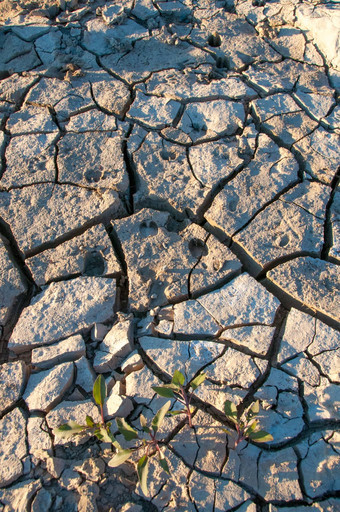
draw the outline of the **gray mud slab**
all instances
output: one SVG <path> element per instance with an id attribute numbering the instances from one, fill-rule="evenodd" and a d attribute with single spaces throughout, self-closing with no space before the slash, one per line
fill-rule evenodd
<path id="1" fill-rule="evenodd" d="M 26 438 L 26 418 L 24 412 L 19 407 L 4 416 L 0 421 L 0 438 L 2 447 L 0 473 L 0 487 L 4 487 L 10 484 L 21 476 L 23 472 L 23 468 L 22 459 L 27 455 Z"/>
<path id="2" fill-rule="evenodd" d="M 41 133 L 58 132 L 58 127 L 53 121 L 51 114 L 46 107 L 25 106 L 19 111 L 12 114 L 9 119 L 5 127 L 10 131 L 11 135 L 23 135 L 26 133 Z"/>
<path id="3" fill-rule="evenodd" d="M 220 343 L 197 340 L 193 341 L 179 341 L 160 339 L 149 337 L 141 337 L 139 340 L 140 346 L 147 355 L 163 372 L 166 372 L 172 376 L 175 370 L 179 370 L 185 374 L 188 380 L 191 380 L 196 373 L 202 368 L 208 364 L 222 353 L 225 347 Z"/>
<path id="4" fill-rule="evenodd" d="M 113 309 L 115 301 L 115 281 L 111 279 L 92 277 L 81 277 L 69 281 L 52 283 L 33 299 L 28 307 L 24 309 L 13 332 L 8 345 L 10 349 L 18 353 L 42 345 L 47 345 L 76 333 L 85 328 L 89 328 L 96 322 L 103 322 L 109 320 L 113 315 Z"/>
<path id="5" fill-rule="evenodd" d="M 214 64 L 214 58 L 207 53 L 183 41 L 178 41 L 178 45 L 170 44 L 160 38 L 153 37 L 152 39 L 139 41 L 136 42 L 132 50 L 126 54 L 118 53 L 105 56 L 100 59 L 105 68 L 113 71 L 130 84 L 137 81 L 147 78 L 151 72 L 174 68 L 180 70 L 190 67 L 194 67 L 204 63 Z"/>
<path id="6" fill-rule="evenodd" d="M 117 119 L 112 115 L 108 115 L 101 111 L 94 109 L 93 109 L 77 114 L 76 114 L 62 124 L 61 124 L 65 129 L 66 132 L 70 132 L 81 133 L 88 132 L 90 126 L 91 130 L 89 131 L 100 132 L 111 132 L 117 130 Z"/>
<path id="7" fill-rule="evenodd" d="M 292 91 L 295 85 L 297 76 L 307 72 L 309 68 L 306 64 L 286 60 L 281 61 L 283 62 L 271 63 L 266 62 L 253 65 L 242 73 L 249 81 L 249 83 L 256 91 L 264 93 L 280 93 L 284 91 Z"/>
<path id="8" fill-rule="evenodd" d="M 215 52 L 217 57 L 222 57 L 226 60 L 228 69 L 239 70 L 258 61 L 261 55 L 261 60 L 275 62 L 280 60 L 279 53 L 274 50 L 269 44 L 257 37 L 255 29 L 245 20 L 235 17 L 231 14 L 225 13 L 223 17 L 219 17 L 203 20 L 201 29 L 194 29 L 190 35 L 190 39 L 200 46 L 207 48 Z M 213 41 L 210 36 L 217 32 L 220 38 L 218 47 Z"/>
<path id="9" fill-rule="evenodd" d="M 215 101 L 191 103 L 186 106 L 184 113 L 178 126 L 178 129 L 185 133 L 193 143 L 195 142 L 233 135 L 243 127 L 245 120 L 245 112 L 242 104 L 224 100 L 215 100 Z"/>
<path id="10" fill-rule="evenodd" d="M 340 259 L 340 192 L 336 192 L 334 196 L 333 202 L 330 209 L 331 215 L 330 220 L 331 218 L 332 234 L 332 246 L 330 249 L 329 256 L 335 259 L 337 263 Z"/>
<path id="11" fill-rule="evenodd" d="M 336 322 L 340 322 L 339 297 L 340 288 L 339 285 L 339 275 L 338 266 L 322 260 L 309 257 L 300 257 L 287 262 L 280 265 L 268 273 L 268 280 L 280 288 L 292 298 L 298 300 L 299 303 L 308 306 L 311 310 L 322 313 Z"/>
<path id="12" fill-rule="evenodd" d="M 23 361 L 18 361 L 14 362 L 6 363 L 0 367 L 0 413 L 2 414 L 19 400 L 24 390 L 27 379 L 27 367 Z"/>
<path id="13" fill-rule="evenodd" d="M 14 507 L 20 506 L 23 503 L 30 503 L 32 499 L 39 489 L 41 489 L 42 485 L 40 481 L 36 481 L 31 479 L 32 480 L 26 480 L 1 491 L 1 501 L 6 504 L 10 511 L 14 511 Z"/>
<path id="14" fill-rule="evenodd" d="M 2 238 L 0 238 L 0 265 L 1 269 L 0 282 L 0 325 L 5 326 L 10 319 L 11 311 L 24 295 L 27 289 L 27 286 L 16 264 L 12 260 Z"/>
<path id="15" fill-rule="evenodd" d="M 215 336 L 219 333 L 221 326 L 197 300 L 190 300 L 176 304 L 175 303 L 173 310 L 173 329 L 174 333 L 182 334 L 190 336 Z M 161 309 L 160 315 L 162 315 L 162 311 Z"/>
<path id="16" fill-rule="evenodd" d="M 334 8 L 333 4 L 320 6 L 316 11 L 309 4 L 303 4 L 297 8 L 296 13 L 297 25 L 303 30 L 307 30 L 309 38 L 315 41 L 316 45 L 333 68 L 339 69 L 340 65 L 339 54 L 339 43 L 335 35 L 337 33 L 337 29 L 339 18 L 339 14 Z"/>
<path id="17" fill-rule="evenodd" d="M 35 76 L 22 76 L 15 73 L 7 78 L 1 80 L 0 91 L 0 99 L 3 101 L 7 101 L 15 104 L 20 102 L 26 93 L 36 80 Z"/>
<path id="18" fill-rule="evenodd" d="M 38 106 L 53 107 L 56 113 L 58 121 L 65 121 L 71 116 L 95 107 L 91 92 L 91 83 L 84 77 L 76 78 L 71 81 L 65 81 L 55 78 L 42 78 L 29 92 L 25 100 L 25 104 Z"/>
<path id="19" fill-rule="evenodd" d="M 172 225 L 172 219 L 168 213 L 148 209 L 144 209 L 129 218 L 115 221 L 113 225 L 122 246 L 127 267 L 130 286 L 130 305 L 135 310 L 144 310 L 183 298 L 187 298 L 189 293 L 189 278 L 191 292 L 201 292 L 239 271 L 241 266 L 236 257 L 213 236 L 208 236 L 204 229 L 197 225 L 185 222 Z"/>
<path id="20" fill-rule="evenodd" d="M 243 274 L 220 289 L 210 293 L 197 299 L 200 304 L 208 311 L 210 315 L 224 327 L 252 322 L 256 322 L 269 325 L 273 323 L 276 311 L 279 305 L 279 301 L 251 277 L 247 274 Z"/>
<path id="21" fill-rule="evenodd" d="M 339 141 L 339 134 L 328 132 L 321 127 L 316 130 L 299 141 L 295 143 L 293 147 L 300 153 L 305 163 L 306 171 L 308 175 L 324 183 L 329 184 L 331 183 L 337 171 L 339 163 L 338 151 Z"/>
<path id="22" fill-rule="evenodd" d="M 55 161 L 56 155 L 56 143 L 58 135 L 51 133 L 42 133 L 40 134 L 21 135 L 12 138 L 6 150 L 6 170 L 1 179 L 0 184 L 6 188 L 48 182 L 53 183 L 55 179 L 56 173 Z"/>
<path id="23" fill-rule="evenodd" d="M 281 192 L 298 180 L 298 163 L 289 151 L 283 148 L 279 148 L 268 136 L 261 134 L 258 141 L 258 147 L 254 157 L 247 167 L 237 174 L 216 197 L 211 206 L 204 216 L 208 222 L 225 233 L 226 237 L 230 237 L 251 220 L 253 215 L 270 202 Z"/>
<path id="24" fill-rule="evenodd" d="M 181 107 L 180 103 L 170 99 L 153 96 L 148 96 L 138 91 L 137 92 L 136 97 L 127 115 L 127 119 L 131 121 L 135 121 L 140 123 L 144 126 L 151 129 L 161 129 L 171 125 L 178 114 Z"/>
<path id="25" fill-rule="evenodd" d="M 56 366 L 52 369 L 32 374 L 29 379 L 23 398 L 30 411 L 39 411 L 48 412 L 56 406 L 60 402 L 65 394 L 72 384 L 74 376 L 74 366 L 72 362 L 68 362 Z"/>
<path id="26" fill-rule="evenodd" d="M 122 193 L 126 193 L 129 183 L 121 148 L 122 142 L 121 137 L 115 132 L 107 133 L 82 133 L 78 134 L 68 133 L 58 142 L 58 155 L 57 159 L 58 171 L 58 178 L 60 183 L 71 183 L 77 185 L 94 189 L 112 189 Z"/>
<path id="27" fill-rule="evenodd" d="M 259 269 L 277 259 L 300 253 L 309 254 L 320 257 L 324 242 L 324 227 L 327 203 L 329 199 L 330 188 L 317 183 L 305 181 L 295 187 L 261 212 L 255 218 L 247 227 L 239 232 L 234 238 L 244 252 L 254 260 L 253 264 L 257 264 Z"/>
<path id="28" fill-rule="evenodd" d="M 200 100 L 208 101 L 221 99 L 228 100 L 239 100 L 245 98 L 250 99 L 256 96 L 256 92 L 241 81 L 239 77 L 232 75 L 224 77 L 219 80 L 214 81 L 209 81 L 209 74 L 212 66 L 202 65 L 196 69 L 190 70 L 185 73 L 180 73 L 171 69 L 153 73 L 151 77 L 144 83 L 137 86 L 149 94 L 153 94 L 160 96 L 190 103 Z"/>
<path id="29" fill-rule="evenodd" d="M 111 241 L 103 225 L 99 224 L 87 230 L 83 233 L 55 247 L 42 252 L 37 255 L 27 259 L 26 263 L 37 285 L 41 286 L 53 280 L 57 280 L 70 276 L 74 276 L 79 274 L 97 276 L 118 275 L 121 271 L 120 265 L 114 252 Z"/>
<path id="30" fill-rule="evenodd" d="M 115 79 L 107 73 L 97 73 L 90 76 L 90 80 L 92 85 L 92 91 L 95 102 L 100 108 L 107 112 L 121 116 L 122 116 L 130 100 L 130 93 L 128 88 L 120 81 Z"/>
<path id="31" fill-rule="evenodd" d="M 0 192 L 0 214 L 9 226 L 18 243 L 20 250 L 26 254 L 33 250 L 59 239 L 71 231 L 84 227 L 90 226 L 109 216 L 114 216 L 123 211 L 121 203 L 116 192 L 112 190 L 100 190 L 96 191 L 70 185 L 39 184 L 35 186 L 15 189 L 9 192 Z"/>
<path id="32" fill-rule="evenodd" d="M 124 52 L 124 50 L 132 49 L 132 44 L 141 39 L 146 38 L 149 34 L 148 30 L 141 25 L 130 19 L 123 20 L 123 22 L 115 26 L 108 26 L 104 21 L 99 18 L 96 18 L 88 21 L 85 26 L 86 30 L 84 34 L 83 43 L 86 49 L 98 56 L 109 55 L 116 50 Z"/>
<path id="33" fill-rule="evenodd" d="M 275 330 L 275 328 L 268 326 L 256 325 L 252 326 L 240 327 L 232 329 L 228 329 L 222 333 L 220 339 L 232 342 L 234 346 L 239 346 L 241 351 L 243 348 L 247 348 L 252 352 L 259 355 L 266 355 L 271 346 Z"/>
<path id="34" fill-rule="evenodd" d="M 308 474 L 306 490 L 308 496 L 312 497 L 324 493 L 333 491 L 338 487 L 337 482 L 340 472 L 338 457 L 330 445 L 323 440 L 310 447 L 307 454 L 302 464 L 302 468 L 307 476 Z"/>
<path id="35" fill-rule="evenodd" d="M 2 32 L 0 36 L 0 47 L 1 51 L 0 60 L 0 67 L 2 72 L 13 73 L 19 73 L 31 70 L 40 64 L 41 62 L 36 52 L 32 43 L 22 40 L 12 33 L 8 32 L 7 33 Z"/>
<path id="36" fill-rule="evenodd" d="M 244 131 L 245 137 L 240 136 L 224 138 L 217 141 L 205 143 L 190 147 L 188 155 L 190 164 L 194 174 L 199 181 L 206 187 L 211 188 L 223 180 L 227 179 L 249 159 L 253 154 L 253 150 L 252 143 L 255 139 L 255 131 L 250 128 Z"/>
<path id="37" fill-rule="evenodd" d="M 33 349 L 32 352 L 32 365 L 40 369 L 47 369 L 55 365 L 70 361 L 74 361 L 86 355 L 86 347 L 83 339 L 81 335 L 75 335 L 58 343 Z"/>
<path id="38" fill-rule="evenodd" d="M 135 197 L 135 201 L 136 207 L 141 208 L 148 206 L 153 206 L 157 208 L 163 207 L 169 205 L 169 209 L 174 209 L 181 213 L 187 212 L 194 217 L 197 212 L 208 192 L 195 177 L 191 171 L 187 157 L 185 148 L 165 141 L 152 131 L 144 141 L 141 147 L 132 155 L 136 166 L 138 188 Z"/>
<path id="39" fill-rule="evenodd" d="M 259 100 L 253 103 L 254 112 L 254 116 L 260 120 L 263 130 L 267 133 L 273 134 L 280 142 L 285 147 L 289 147 L 312 132 L 318 125 L 317 121 L 310 118 L 293 100 L 290 95 L 278 95 Z M 282 101 L 282 97 L 288 98 L 286 101 Z"/>
<path id="40" fill-rule="evenodd" d="M 120 367 L 125 358 L 132 352 L 133 342 L 133 323 L 130 319 L 120 321 L 112 327 L 112 329 L 108 332 L 99 346 L 96 352 L 93 363 L 94 369 L 97 373 L 105 373 L 116 369 Z"/>

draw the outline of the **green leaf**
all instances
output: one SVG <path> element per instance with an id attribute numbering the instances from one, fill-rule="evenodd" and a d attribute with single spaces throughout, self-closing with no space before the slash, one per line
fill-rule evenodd
<path id="1" fill-rule="evenodd" d="M 246 436 L 255 431 L 258 425 L 258 420 L 254 420 L 248 427 L 245 431 L 245 434 Z"/>
<path id="2" fill-rule="evenodd" d="M 97 405 L 101 406 L 103 405 L 107 395 L 107 389 L 105 380 L 102 375 L 101 373 L 97 378 L 94 384 L 93 389 L 93 396 L 95 401 Z"/>
<path id="3" fill-rule="evenodd" d="M 190 382 L 190 386 L 193 390 L 197 389 L 197 387 L 203 383 L 206 378 L 206 374 L 202 372 L 195 378 Z"/>
<path id="4" fill-rule="evenodd" d="M 88 427 L 94 427 L 95 424 L 93 418 L 91 416 L 87 415 L 86 418 L 86 423 Z"/>
<path id="5" fill-rule="evenodd" d="M 132 450 L 128 449 L 123 449 L 118 451 L 108 463 L 109 468 L 110 467 L 117 467 L 122 464 L 129 459 L 132 453 Z"/>
<path id="6" fill-rule="evenodd" d="M 176 370 L 175 371 L 172 378 L 172 383 L 178 386 L 183 386 L 185 381 L 185 377 L 180 371 Z"/>
<path id="7" fill-rule="evenodd" d="M 140 484 L 143 493 L 146 495 L 148 494 L 147 482 L 148 472 L 148 463 L 149 461 L 147 455 L 143 455 L 139 460 L 137 466 L 137 471 Z"/>
<path id="8" fill-rule="evenodd" d="M 259 430 L 261 431 L 251 432 L 248 437 L 254 441 L 261 443 L 262 442 L 272 441 L 273 440 L 273 436 L 270 434 L 264 431 Z"/>
<path id="9" fill-rule="evenodd" d="M 182 409 L 180 410 L 169 411 L 168 413 L 169 415 L 174 416 L 184 414 L 186 414 L 187 411 L 184 409 Z"/>
<path id="10" fill-rule="evenodd" d="M 152 428 L 156 434 L 157 430 L 158 431 L 162 424 L 165 416 L 167 413 L 171 405 L 171 401 L 170 400 L 164 404 L 162 408 L 158 411 L 152 421 Z"/>
<path id="11" fill-rule="evenodd" d="M 254 402 L 248 410 L 246 415 L 247 419 L 250 419 L 258 414 L 260 409 L 260 404 L 258 399 L 256 402 Z"/>
<path id="12" fill-rule="evenodd" d="M 159 452 L 159 462 L 163 470 L 169 474 L 170 476 L 170 470 L 167 462 L 163 453 L 161 452 Z"/>
<path id="13" fill-rule="evenodd" d="M 101 439 L 105 442 L 109 443 L 113 443 L 115 440 L 114 436 L 113 435 L 108 427 L 101 426 L 99 431 L 101 436 Z"/>
<path id="14" fill-rule="evenodd" d="M 56 430 L 63 431 L 68 431 L 76 429 L 82 429 L 87 427 L 78 424 L 71 420 L 68 423 L 60 425 Z"/>
<path id="15" fill-rule="evenodd" d="M 113 437 L 112 444 L 115 448 L 117 453 L 119 451 L 120 451 L 124 450 L 123 449 L 116 439 L 112 436 Z"/>
<path id="16" fill-rule="evenodd" d="M 222 428 L 222 432 L 223 430 L 226 434 L 231 435 L 232 435 L 232 432 L 224 428 Z"/>
<path id="17" fill-rule="evenodd" d="M 151 388 L 158 394 L 163 397 L 170 398 L 174 397 L 174 390 L 170 388 L 164 386 L 160 387 L 154 386 Z"/>
<path id="18" fill-rule="evenodd" d="M 63 439 L 67 439 L 75 435 L 87 430 L 87 426 L 80 425 L 75 422 L 71 420 L 67 423 L 61 425 L 53 430 L 53 432 L 55 436 Z"/>
<path id="19" fill-rule="evenodd" d="M 116 418 L 116 421 L 119 432 L 123 435 L 126 441 L 130 441 L 130 440 L 138 438 L 138 433 L 126 422 L 124 418 Z"/>
<path id="20" fill-rule="evenodd" d="M 229 419 L 236 424 L 237 422 L 238 424 L 237 409 L 234 403 L 228 400 L 226 400 L 224 406 L 224 411 L 228 419 Z"/>

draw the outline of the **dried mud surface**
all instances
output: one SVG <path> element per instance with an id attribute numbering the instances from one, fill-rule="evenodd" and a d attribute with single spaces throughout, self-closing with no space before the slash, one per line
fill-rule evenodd
<path id="1" fill-rule="evenodd" d="M 340 66 L 339 54 L 340 10 L 336 1 L 269 0 L 131 0 L 104 2 L 3 0 L 0 9 L 0 511 L 135 512 L 145 511 L 220 512 L 334 512 L 340 509 L 339 404 L 340 279 L 339 108 Z M 176 416 L 166 419 L 162 432 L 172 476 L 168 477 L 153 458 L 149 475 L 149 496 L 142 494 L 132 462 L 110 468 L 111 448 L 84 435 L 68 443 L 53 436 L 53 428 L 70 419 L 82 424 L 88 414 L 100 420 L 91 395 L 96 375 L 104 375 L 109 393 L 104 415 L 108 421 L 123 416 L 137 429 L 142 414 L 150 420 L 164 402 L 151 388 L 168 382 L 176 369 L 184 373 L 188 382 L 203 370 L 208 378 L 196 392 L 193 430 Z M 240 412 L 257 399 L 262 404 L 258 422 L 275 440 L 262 444 L 245 441 L 233 450 L 233 439 L 222 430 L 229 424 L 222 410 L 225 399 L 234 400 Z"/>

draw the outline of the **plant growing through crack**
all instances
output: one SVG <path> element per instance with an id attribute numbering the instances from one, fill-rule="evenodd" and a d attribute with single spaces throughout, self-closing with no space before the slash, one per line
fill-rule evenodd
<path id="1" fill-rule="evenodd" d="M 96 380 L 93 387 L 93 397 L 100 410 L 101 420 L 100 422 L 96 423 L 91 416 L 87 415 L 86 418 L 86 425 L 80 425 L 71 420 L 66 423 L 61 425 L 53 430 L 54 435 L 60 438 L 67 439 L 72 437 L 77 434 L 88 433 L 95 436 L 100 440 L 105 442 L 116 443 L 115 439 L 110 430 L 111 424 L 110 422 L 105 422 L 103 408 L 107 393 L 107 389 L 105 381 L 102 375 L 99 375 Z"/>
<path id="2" fill-rule="evenodd" d="M 163 397 L 170 398 L 174 398 L 184 406 L 183 409 L 172 411 L 168 414 L 177 415 L 185 414 L 187 417 L 188 424 L 191 429 L 193 427 L 192 420 L 192 416 L 194 409 L 191 405 L 193 394 L 200 384 L 202 384 L 206 378 L 206 374 L 202 372 L 189 383 L 190 384 L 185 385 L 185 376 L 179 371 L 175 369 L 171 383 L 163 386 L 153 386 L 152 389 L 158 394 Z M 186 391 L 188 388 L 192 388 L 191 392 Z"/>
<path id="3" fill-rule="evenodd" d="M 161 467 L 166 473 L 170 474 L 169 466 L 164 453 L 166 446 L 165 442 L 158 438 L 158 434 L 166 416 L 175 415 L 185 415 L 188 426 L 193 429 L 192 419 L 195 410 L 191 403 L 195 390 L 206 380 L 206 374 L 202 372 L 185 385 L 185 376 L 177 369 L 174 373 L 170 384 L 151 387 L 154 391 L 162 397 L 174 399 L 183 405 L 182 409 L 169 411 L 172 403 L 170 399 L 157 412 L 149 425 L 145 417 L 140 413 L 140 422 L 143 435 L 129 425 L 124 418 L 116 418 L 117 429 L 127 442 L 135 440 L 139 442 L 135 446 L 128 448 L 123 448 L 111 432 L 112 422 L 105 422 L 104 415 L 104 404 L 107 397 L 107 389 L 105 381 L 102 375 L 98 376 L 93 387 L 93 398 L 100 411 L 101 420 L 96 423 L 91 416 L 86 415 L 86 425 L 80 425 L 71 420 L 53 430 L 54 435 L 64 439 L 68 439 L 75 435 L 86 433 L 96 436 L 100 441 L 111 443 L 116 450 L 108 465 L 112 467 L 117 467 L 130 459 L 133 455 L 138 455 L 137 472 L 141 488 L 144 494 L 148 494 L 147 482 L 148 478 L 149 462 L 152 457 L 156 457 Z M 258 420 L 254 419 L 259 412 L 259 401 L 255 402 L 240 416 L 234 403 L 226 399 L 224 406 L 224 411 L 227 417 L 234 425 L 237 433 L 234 448 L 243 440 L 249 439 L 259 443 L 274 440 L 270 434 L 258 428 Z M 229 435 L 233 435 L 230 431 L 223 429 Z"/>
<path id="4" fill-rule="evenodd" d="M 227 399 L 224 404 L 224 412 L 228 419 L 235 425 L 237 436 L 234 445 L 234 450 L 244 439 L 250 439 L 259 443 L 273 440 L 273 436 L 265 431 L 263 430 L 259 430 L 258 420 L 254 419 L 259 412 L 260 405 L 258 400 L 245 410 L 241 417 L 239 416 L 236 405 Z M 229 435 L 233 434 L 226 429 L 222 429 Z"/>
<path id="5" fill-rule="evenodd" d="M 93 397 L 100 410 L 101 421 L 96 423 L 91 416 L 86 415 L 86 425 L 81 425 L 72 420 L 66 423 L 61 425 L 53 430 L 54 435 L 60 438 L 67 439 L 79 434 L 86 433 L 96 436 L 101 441 L 108 442 L 112 444 L 117 451 L 109 463 L 110 467 L 117 467 L 129 459 L 133 453 L 143 451 L 142 455 L 139 459 L 137 465 L 137 472 L 142 491 L 147 495 L 147 483 L 149 459 L 156 454 L 163 470 L 170 474 L 169 468 L 164 453 L 164 446 L 161 441 L 157 439 L 157 434 L 171 405 L 171 401 L 168 401 L 155 415 L 149 427 L 144 416 L 140 415 L 141 426 L 144 433 L 148 434 L 148 439 L 140 438 L 138 432 L 131 427 L 123 418 L 116 418 L 117 427 L 119 431 L 124 437 L 126 441 L 130 441 L 134 439 L 139 439 L 140 443 L 135 447 L 127 449 L 123 449 L 114 436 L 111 431 L 112 422 L 105 422 L 103 409 L 107 394 L 107 389 L 105 381 L 102 375 L 98 375 L 93 387 Z"/>
<path id="6" fill-rule="evenodd" d="M 135 439 L 141 441 L 138 445 L 132 448 L 124 449 L 116 442 L 117 451 L 109 463 L 109 467 L 117 467 L 126 461 L 136 452 L 142 451 L 142 455 L 137 462 L 137 472 L 141 488 L 144 494 L 148 494 L 147 482 L 148 476 L 149 461 L 152 456 L 157 456 L 160 466 L 166 473 L 170 474 L 169 466 L 164 454 L 165 445 L 157 438 L 157 434 L 171 405 L 170 400 L 160 408 L 152 420 L 149 427 L 146 419 L 141 413 L 140 418 L 141 429 L 148 436 L 146 439 L 139 436 L 138 432 L 131 427 L 123 418 L 117 418 L 116 421 L 119 432 L 123 435 L 126 441 L 130 441 Z"/>

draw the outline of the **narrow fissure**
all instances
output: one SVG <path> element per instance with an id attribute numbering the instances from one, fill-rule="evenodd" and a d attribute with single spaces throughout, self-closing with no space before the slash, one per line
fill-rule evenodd
<path id="1" fill-rule="evenodd" d="M 128 146 L 128 140 L 132 132 L 134 125 L 130 123 L 128 130 L 124 136 L 122 144 L 122 149 L 126 171 L 127 171 L 129 180 L 128 205 L 128 212 L 130 215 L 134 213 L 135 209 L 134 208 L 134 195 L 137 190 L 137 179 L 136 168 L 133 159 L 133 155 L 129 153 Z"/>
<path id="2" fill-rule="evenodd" d="M 331 218 L 331 210 L 338 187 L 340 180 L 340 168 L 339 168 L 331 183 L 331 193 L 328 202 L 326 206 L 326 210 L 324 226 L 324 243 L 321 252 L 321 260 L 329 260 L 329 253 L 332 247 L 334 242 L 333 238 L 333 234 Z"/>
<path id="3" fill-rule="evenodd" d="M 119 296 L 117 298 L 118 310 L 127 313 L 129 312 L 129 285 L 128 270 L 126 261 L 123 249 L 117 233 L 112 224 L 112 222 L 105 227 L 112 244 L 113 250 L 122 270 L 122 275 L 118 279 L 117 283 L 118 293 Z"/>

